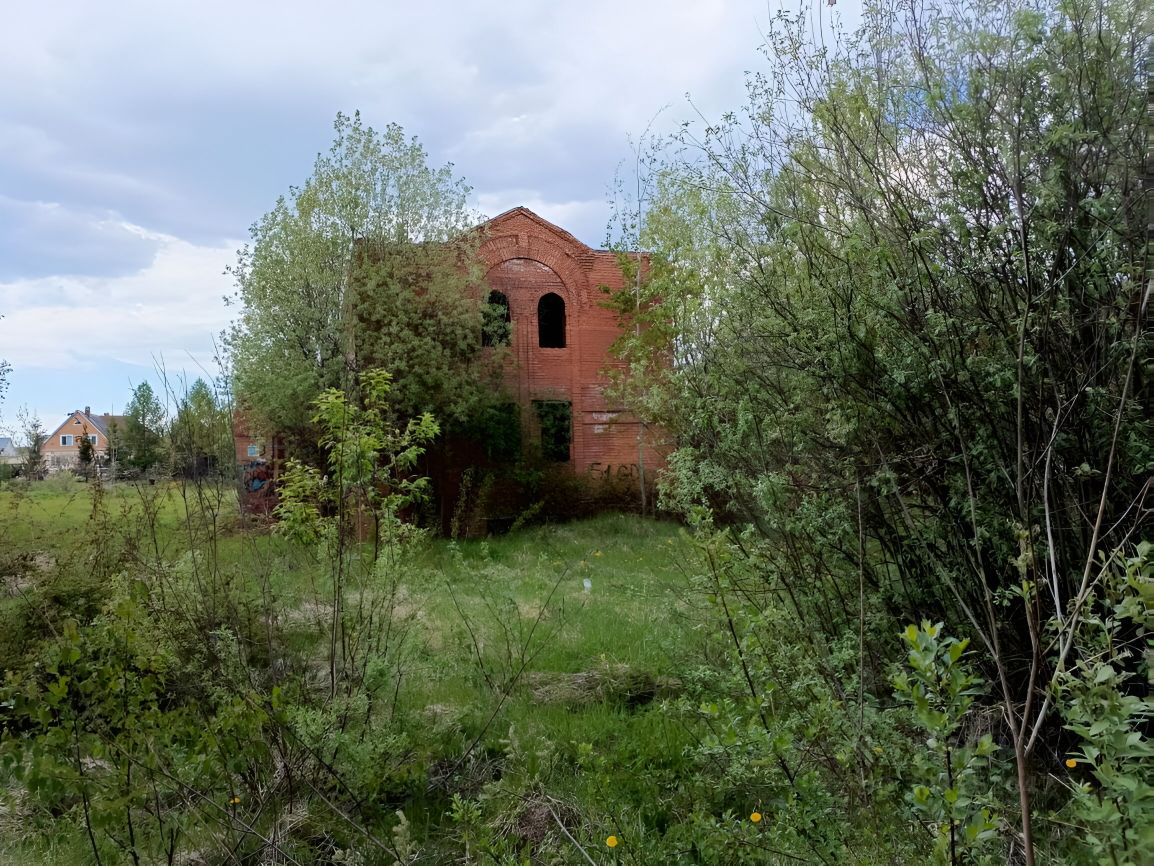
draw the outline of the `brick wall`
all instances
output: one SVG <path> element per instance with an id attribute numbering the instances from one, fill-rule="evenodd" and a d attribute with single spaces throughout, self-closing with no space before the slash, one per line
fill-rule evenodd
<path id="1" fill-rule="evenodd" d="M 647 476 L 665 465 L 660 431 L 644 430 L 644 452 L 639 446 L 640 426 L 636 419 L 605 396 L 606 370 L 618 364 L 608 350 L 621 331 L 616 314 L 602 306 L 607 297 L 600 288 L 623 289 L 624 279 L 614 253 L 591 249 L 568 233 L 523 208 L 516 208 L 490 221 L 480 255 L 487 268 L 487 285 L 507 296 L 512 320 L 511 360 L 506 372 L 507 385 L 521 406 L 528 437 L 539 436 L 533 401 L 563 400 L 572 403 L 572 442 L 569 465 L 576 474 L 597 478 L 637 479 L 643 468 Z M 559 295 L 565 301 L 566 323 L 565 348 L 541 348 L 538 339 L 538 302 L 547 292 Z"/>
<path id="2" fill-rule="evenodd" d="M 571 404 L 572 427 L 568 461 L 552 463 L 553 470 L 594 482 L 613 481 L 617 487 L 636 491 L 643 475 L 649 488 L 665 464 L 666 445 L 660 430 L 644 429 L 632 415 L 606 397 L 606 370 L 618 364 L 608 350 L 621 331 L 616 314 L 602 306 L 607 298 L 601 288 L 622 289 L 625 282 L 614 253 L 590 248 L 567 232 L 524 208 L 514 208 L 483 225 L 485 239 L 478 252 L 486 269 L 486 288 L 506 295 L 512 324 L 509 357 L 505 370 L 505 386 L 520 408 L 523 437 L 530 447 L 541 435 L 534 401 L 559 401 Z M 448 529 L 458 502 L 466 497 L 461 485 L 464 468 L 485 462 L 478 443 L 440 441 L 425 458 L 420 469 L 434 478 L 442 527 Z M 256 459 L 269 461 L 272 478 L 283 452 L 277 437 L 262 438 L 238 411 L 235 421 L 236 460 L 242 466 Z M 565 306 L 565 348 L 541 348 L 538 338 L 538 301 L 549 292 L 561 297 Z M 489 515 L 473 515 L 480 523 L 500 513 L 500 505 L 492 501 Z M 517 493 L 509 493 L 508 502 L 516 502 Z"/>

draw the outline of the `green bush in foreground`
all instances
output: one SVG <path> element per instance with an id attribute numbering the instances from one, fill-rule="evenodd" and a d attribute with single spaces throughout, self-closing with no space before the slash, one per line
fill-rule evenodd
<path id="1" fill-rule="evenodd" d="M 1004 840 L 1017 801 L 989 713 L 988 691 L 975 680 L 965 644 L 926 624 L 890 639 L 895 660 L 908 653 L 898 701 L 860 677 L 860 636 L 816 634 L 779 602 L 731 539 L 702 525 L 692 538 L 671 526 L 620 516 L 477 542 L 433 543 L 417 539 L 383 571 L 368 545 L 348 540 L 339 559 L 273 535 L 191 533 L 188 546 L 162 545 L 163 558 L 142 558 L 149 545 L 93 547 L 116 557 L 123 574 L 104 583 L 93 607 L 60 604 L 51 629 L 28 640 L 24 658 L 8 658 L 1 697 L 0 856 L 31 863 L 233 862 L 247 858 L 304 863 L 589 863 L 784 863 L 1003 862 L 1012 855 Z M 1111 560 L 1076 641 L 1095 662 L 1074 664 L 1062 682 L 1059 709 L 1070 734 L 1069 766 L 1049 768 L 1068 785 L 1050 794 L 1037 826 L 1042 863 L 1145 862 L 1149 849 L 1148 671 L 1150 548 L 1142 545 L 1131 557 Z M 329 663 L 334 568 L 344 568 L 346 652 L 333 696 Z M 163 522 L 138 511 L 110 526 L 138 540 Z M 202 519 L 192 495 L 185 523 Z"/>

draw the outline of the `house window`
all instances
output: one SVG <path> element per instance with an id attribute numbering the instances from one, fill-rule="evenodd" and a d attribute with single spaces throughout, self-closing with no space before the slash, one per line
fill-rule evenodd
<path id="1" fill-rule="evenodd" d="M 568 462 L 570 458 L 570 451 L 572 436 L 572 416 L 571 403 L 567 401 L 533 401 L 540 428 L 541 457 L 548 462 Z"/>
<path id="2" fill-rule="evenodd" d="M 74 436 L 65 434 L 60 436 L 60 445 L 65 447 L 72 446 L 74 441 Z"/>
<path id="3" fill-rule="evenodd" d="M 259 456 L 260 450 L 258 445 L 254 444 L 247 445 L 247 450 L 246 452 L 248 457 L 255 457 Z"/>
<path id="4" fill-rule="evenodd" d="M 511 332 L 511 318 L 507 296 L 500 292 L 491 291 L 482 312 L 483 319 L 482 326 L 482 346 L 506 346 L 510 344 Z"/>
<path id="5" fill-rule="evenodd" d="M 538 304 L 539 347 L 544 348 L 565 348 L 566 344 L 565 335 L 565 302 L 560 296 L 554 293 L 548 293 L 541 297 Z"/>
<path id="6" fill-rule="evenodd" d="M 98 442 L 98 438 L 96 434 L 89 434 L 88 437 L 89 440 L 92 445 L 97 445 Z"/>

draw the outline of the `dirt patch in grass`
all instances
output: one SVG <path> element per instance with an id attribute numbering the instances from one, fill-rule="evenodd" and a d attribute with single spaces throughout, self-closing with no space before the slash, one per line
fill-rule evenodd
<path id="1" fill-rule="evenodd" d="M 557 834 L 561 827 L 571 832 L 579 822 L 579 814 L 575 808 L 562 801 L 535 791 L 524 794 L 512 827 L 512 833 L 519 839 L 530 844 L 535 849 L 542 845 L 549 836 Z"/>
<path id="2" fill-rule="evenodd" d="M 526 675 L 525 682 L 534 703 L 575 707 L 596 703 L 611 703 L 632 709 L 662 699 L 674 696 L 681 692 L 681 682 L 675 678 L 657 676 L 624 664 L 607 664 L 591 670 L 574 673 L 556 673 L 534 672 Z"/>

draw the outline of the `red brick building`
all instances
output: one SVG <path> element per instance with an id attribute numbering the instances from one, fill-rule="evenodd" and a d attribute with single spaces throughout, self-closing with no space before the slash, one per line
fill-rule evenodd
<path id="1" fill-rule="evenodd" d="M 608 349 L 621 332 L 617 314 L 604 306 L 607 298 L 602 286 L 616 291 L 626 286 L 615 252 L 591 249 L 567 232 L 521 206 L 488 221 L 479 254 L 485 266 L 490 303 L 507 305 L 510 327 L 509 349 L 512 357 L 506 372 L 506 386 L 522 410 L 523 428 L 530 443 L 538 442 L 544 460 L 568 465 L 575 473 L 595 479 L 611 478 L 640 480 L 642 472 L 650 476 L 664 464 L 658 437 L 606 396 L 607 370 L 619 364 Z"/>
<path id="2" fill-rule="evenodd" d="M 517 207 L 481 225 L 483 241 L 478 251 L 485 273 L 488 309 L 504 318 L 505 326 L 477 338 L 485 344 L 498 342 L 509 347 L 503 385 L 517 410 L 523 454 L 545 474 L 537 490 L 518 490 L 508 477 L 499 480 L 486 496 L 462 509 L 461 501 L 477 494 L 461 488 L 462 475 L 468 467 L 487 464 L 486 471 L 500 469 L 484 459 L 480 443 L 446 442 L 429 455 L 423 470 L 433 478 L 443 527 L 448 529 L 454 515 L 464 516 L 472 532 L 516 516 L 519 509 L 545 495 L 592 499 L 601 489 L 612 488 L 617 495 L 640 499 L 641 484 L 650 489 L 663 466 L 665 450 L 658 430 L 647 429 L 607 395 L 608 370 L 621 364 L 608 351 L 621 332 L 617 314 L 606 306 L 607 290 L 625 289 L 625 279 L 614 252 L 593 249 L 526 208 Z M 267 501 L 264 479 L 273 476 L 280 452 L 276 438 L 266 439 L 247 429 L 242 416 L 237 418 L 236 457 Z M 253 466 L 267 462 L 271 471 L 265 472 Z"/>

